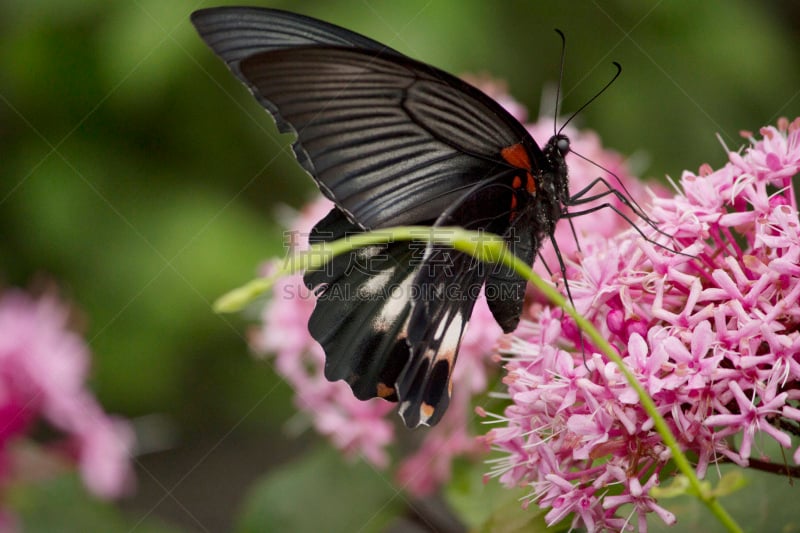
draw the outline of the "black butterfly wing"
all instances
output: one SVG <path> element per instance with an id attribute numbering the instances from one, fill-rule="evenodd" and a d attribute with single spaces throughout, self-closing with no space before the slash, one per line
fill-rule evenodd
<path id="1" fill-rule="evenodd" d="M 309 332 L 323 347 L 326 353 L 325 374 L 330 381 L 345 380 L 351 387 L 356 397 L 363 400 L 378 396 L 393 401 L 398 400 L 395 388 L 397 378 L 408 360 L 410 353 L 405 338 L 405 328 L 412 303 L 408 296 L 416 272 L 410 266 L 415 255 L 422 256 L 411 242 L 403 241 L 363 248 L 334 258 L 319 269 L 306 271 L 304 282 L 317 293 L 317 302 L 309 322 Z M 310 240 L 312 244 L 331 241 L 361 232 L 338 208 L 334 209 L 312 229 Z"/>
<path id="2" fill-rule="evenodd" d="M 239 70 L 238 65 L 241 60 L 259 53 L 282 49 L 316 45 L 321 46 L 351 47 L 379 52 L 399 53 L 384 45 L 366 37 L 338 26 L 298 14 L 275 9 L 252 7 L 222 6 L 195 11 L 191 16 L 191 21 L 203 39 L 226 63 L 243 82 L 248 83 Z"/>
<path id="3" fill-rule="evenodd" d="M 451 76 L 401 56 L 376 57 L 374 53 L 350 48 L 326 48 L 310 47 L 274 51 L 247 58 L 239 64 L 243 74 L 256 89 L 262 100 L 270 102 L 275 121 L 298 133 L 294 148 L 298 161 L 315 179 L 323 192 L 348 214 L 352 221 L 367 229 L 432 221 L 461 198 L 473 185 L 511 166 L 499 156 L 503 148 L 531 140 L 523 128 L 499 107 L 482 93 Z"/>
<path id="4" fill-rule="evenodd" d="M 438 422 L 448 406 L 451 390 L 451 377 L 456 361 L 462 337 L 485 279 L 483 267 L 471 256 L 440 245 L 428 248 L 428 256 L 415 276 L 413 302 L 407 326 L 407 341 L 410 351 L 410 357 L 397 381 L 398 395 L 401 401 L 399 411 L 408 427 L 414 427 L 420 424 L 433 425 Z"/>
<path id="5" fill-rule="evenodd" d="M 294 154 L 337 208 L 316 227 L 312 242 L 326 241 L 346 233 L 404 224 L 455 224 L 506 235 L 523 219 L 517 212 L 528 198 L 517 176 L 546 168 L 544 155 L 522 126 L 495 102 L 475 88 L 442 71 L 413 60 L 355 33 L 305 17 L 271 10 L 236 8 L 200 12 L 192 18 L 207 43 L 223 58 L 273 116 L 280 130 L 297 132 Z M 320 296 L 308 328 L 325 349 L 327 378 L 348 380 L 359 399 L 377 396 L 401 400 L 401 411 L 408 426 L 436 423 L 448 405 L 450 377 L 460 341 L 480 287 L 488 277 L 469 256 L 439 246 L 429 247 L 420 261 L 419 243 L 396 243 L 383 247 L 374 247 L 334 259 L 327 270 L 306 273 L 306 281 Z M 505 330 L 518 320 L 520 301 L 490 301 L 493 313 Z M 499 276 L 488 274 L 489 286 L 518 285 L 522 280 L 508 273 Z M 368 269 L 353 271 L 352 264 L 370 258 Z M 450 255 L 448 266 L 435 261 L 440 251 Z M 520 255 L 532 259 L 530 241 Z M 451 288 L 460 291 L 461 297 L 447 298 Z M 421 290 L 433 295 L 420 299 Z"/>

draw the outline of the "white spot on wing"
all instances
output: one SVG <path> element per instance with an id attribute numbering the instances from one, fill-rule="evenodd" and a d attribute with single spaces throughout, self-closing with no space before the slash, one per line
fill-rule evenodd
<path id="1" fill-rule="evenodd" d="M 411 404 L 411 402 L 407 400 L 400 403 L 398 410 L 399 414 L 405 419 L 404 415 L 406 411 L 407 411 Z"/>
<path id="2" fill-rule="evenodd" d="M 368 247 L 362 248 L 359 254 L 362 259 L 369 259 L 376 256 L 380 252 L 384 249 L 379 246 L 370 246 Z"/>
<path id="3" fill-rule="evenodd" d="M 373 322 L 374 328 L 378 331 L 387 331 L 395 322 L 405 309 L 410 302 L 411 296 L 411 288 L 415 274 L 410 272 L 400 285 L 394 287 L 377 316 Z"/>
<path id="4" fill-rule="evenodd" d="M 391 279 L 394 274 L 396 267 L 391 267 L 372 277 L 361 287 L 360 291 L 363 292 L 362 296 L 367 297 L 374 297 L 378 295 Z"/>
<path id="5" fill-rule="evenodd" d="M 452 320 L 448 325 L 447 320 L 443 320 L 436 331 L 435 338 L 439 343 L 439 356 L 446 358 L 453 365 L 455 354 L 460 342 L 462 330 L 464 323 L 461 313 L 456 313 Z"/>

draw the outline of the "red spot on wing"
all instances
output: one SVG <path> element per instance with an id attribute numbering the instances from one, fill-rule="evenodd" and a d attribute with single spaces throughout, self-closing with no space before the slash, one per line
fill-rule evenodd
<path id="1" fill-rule="evenodd" d="M 502 149 L 501 154 L 502 158 L 511 165 L 515 167 L 530 171 L 532 170 L 530 159 L 526 150 L 520 142 L 511 146 Z"/>
<path id="2" fill-rule="evenodd" d="M 515 167 L 525 170 L 526 174 L 525 190 L 532 195 L 535 193 L 536 189 L 535 181 L 531 173 L 532 169 L 530 159 L 527 151 L 521 143 L 520 143 L 501 149 L 501 155 L 506 162 Z M 513 189 L 520 189 L 523 187 L 522 178 L 519 176 L 515 176 L 512 183 Z"/>
<path id="3" fill-rule="evenodd" d="M 525 171 L 525 182 L 523 186 L 523 178 L 519 175 L 514 176 L 512 183 L 512 187 L 516 192 L 524 188 L 530 195 L 534 195 L 536 191 L 536 184 L 532 173 L 532 169 L 529 154 L 521 142 L 513 145 L 506 147 L 501 150 L 501 157 L 509 164 Z M 515 192 L 512 196 L 510 208 L 511 209 L 510 220 L 513 221 L 516 216 L 516 210 L 518 206 L 518 200 Z"/>
<path id="4" fill-rule="evenodd" d="M 527 174 L 526 191 L 532 195 L 534 194 L 536 190 L 536 186 L 535 181 L 531 173 L 529 171 Z"/>

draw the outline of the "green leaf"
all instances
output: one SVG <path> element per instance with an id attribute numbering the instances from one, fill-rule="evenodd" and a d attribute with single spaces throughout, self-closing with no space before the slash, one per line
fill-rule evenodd
<path id="1" fill-rule="evenodd" d="M 549 529 L 544 520 L 545 511 L 539 509 L 534 505 L 526 509 L 521 508 L 520 502 L 507 502 L 505 505 L 495 510 L 490 517 L 477 531 L 481 533 L 512 533 L 522 531 L 530 533 L 546 532 L 551 533 L 564 530 L 564 527 L 557 525 Z"/>
<path id="2" fill-rule="evenodd" d="M 76 475 L 64 475 L 56 478 L 31 485 L 13 487 L 7 493 L 9 507 L 19 515 L 23 531 L 27 533 L 82 533 L 87 532 L 126 533 L 134 530 L 138 533 L 177 533 L 181 530 L 152 519 L 141 521 L 132 517 L 128 517 L 111 503 L 98 500 L 89 495 Z"/>
<path id="3" fill-rule="evenodd" d="M 737 466 L 726 465 L 719 467 L 723 477 L 717 479 L 710 479 L 714 494 L 727 493 L 718 499 L 736 522 L 746 531 L 800 531 L 800 518 L 797 512 L 798 487 L 792 487 L 792 482 L 785 477 L 752 470 L 744 470 Z M 706 533 L 713 533 L 726 531 L 722 524 L 713 518 L 704 505 L 695 497 L 686 495 L 658 502 L 677 516 L 678 521 L 675 528 L 667 526 L 654 515 L 648 515 L 648 531 L 664 533 L 678 531 L 702 531 Z M 709 469 L 709 479 L 713 475 Z"/>
<path id="4" fill-rule="evenodd" d="M 257 484 L 246 499 L 236 531 L 240 533 L 258 533 L 267 531 L 318 532 L 359 532 L 384 531 L 388 523 L 403 510 L 404 497 L 393 487 L 390 474 L 377 470 L 362 462 L 352 464 L 346 463 L 338 453 L 329 449 L 323 449 L 311 453 L 273 472 Z"/>
<path id="5" fill-rule="evenodd" d="M 670 483 L 662 487 L 658 486 L 652 488 L 649 494 L 656 499 L 665 498 L 673 498 L 689 494 L 689 490 L 690 486 L 687 478 L 682 475 L 677 475 L 672 479 Z"/>
<path id="6" fill-rule="evenodd" d="M 726 496 L 730 495 L 745 488 L 748 483 L 747 479 L 742 470 L 738 469 L 726 473 L 722 476 L 712 492 L 716 497 Z"/>
<path id="7" fill-rule="evenodd" d="M 546 530 L 551 533 L 558 529 L 547 528 L 543 518 L 545 513 L 533 504 L 526 509 L 523 508 L 522 499 L 526 492 L 519 489 L 509 489 L 500 485 L 497 480 L 483 481 L 483 473 L 486 469 L 484 464 L 471 464 L 469 468 L 457 468 L 451 481 L 445 489 L 445 499 L 471 531 L 496 533 L 523 531 L 535 533 Z"/>

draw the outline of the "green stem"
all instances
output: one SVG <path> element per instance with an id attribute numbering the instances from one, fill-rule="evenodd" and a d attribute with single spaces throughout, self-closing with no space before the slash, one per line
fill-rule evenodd
<path id="1" fill-rule="evenodd" d="M 213 306 L 216 313 L 229 313 L 238 312 L 261 295 L 269 291 L 279 279 L 300 271 L 317 269 L 335 257 L 367 246 L 397 241 L 406 241 L 413 240 L 446 244 L 477 257 L 479 252 L 487 257 L 494 256 L 496 261 L 505 248 L 503 238 L 489 233 L 470 232 L 459 227 L 449 227 L 433 228 L 429 226 L 405 226 L 351 235 L 339 240 L 315 244 L 305 251 L 296 253 L 285 260 L 279 268 L 269 276 L 255 279 L 242 286 L 232 290 L 217 299 Z M 467 236 L 461 239 L 460 248 L 455 243 L 457 235 Z M 489 246 L 493 248 L 492 252 L 488 251 Z M 483 251 L 475 251 L 483 247 Z"/>

